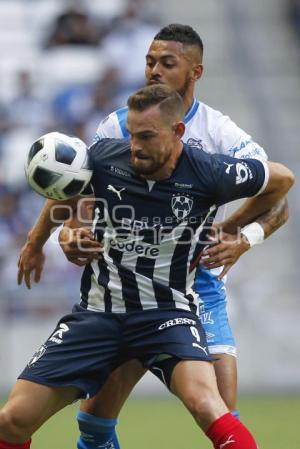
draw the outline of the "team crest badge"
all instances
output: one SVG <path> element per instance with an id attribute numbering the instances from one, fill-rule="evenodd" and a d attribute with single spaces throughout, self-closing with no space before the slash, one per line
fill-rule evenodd
<path id="1" fill-rule="evenodd" d="M 195 147 L 200 149 L 203 150 L 204 148 L 202 141 L 202 139 L 189 138 L 187 141 L 187 145 Z"/>
<path id="2" fill-rule="evenodd" d="M 29 361 L 28 366 L 29 367 L 33 366 L 45 353 L 46 351 L 46 346 L 42 345 L 39 349 L 33 356 L 31 360 Z"/>
<path id="3" fill-rule="evenodd" d="M 193 204 L 193 199 L 188 196 L 183 195 L 181 194 L 177 194 L 172 197 L 171 204 L 172 210 L 174 214 L 178 220 L 182 220 L 186 218 L 189 214 L 191 211 Z"/>

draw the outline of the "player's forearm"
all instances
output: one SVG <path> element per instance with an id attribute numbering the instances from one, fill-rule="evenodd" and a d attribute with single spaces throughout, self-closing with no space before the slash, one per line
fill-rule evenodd
<path id="1" fill-rule="evenodd" d="M 267 212 L 256 218 L 256 220 L 262 227 L 264 231 L 264 237 L 267 238 L 283 225 L 287 222 L 289 215 L 288 203 L 286 198 L 283 198 L 277 203 Z"/>
<path id="2" fill-rule="evenodd" d="M 264 238 L 267 238 L 283 225 L 288 219 L 288 203 L 286 197 L 280 200 L 266 212 L 258 213 L 261 208 L 258 202 L 258 198 L 250 198 L 222 224 L 225 232 L 234 233 L 240 228 L 254 221 L 258 222 L 262 227 L 264 231 Z"/>
<path id="3" fill-rule="evenodd" d="M 288 216 L 287 202 L 283 200 L 285 196 L 294 183 L 295 178 L 293 173 L 288 168 L 281 164 L 272 162 L 268 162 L 268 167 L 269 173 L 268 182 L 263 193 L 251 198 L 247 199 L 243 205 L 226 221 L 224 230 L 228 232 L 235 232 L 238 227 L 242 227 L 254 221 L 262 221 L 257 225 L 264 234 L 264 239 L 270 235 L 287 220 Z"/>
<path id="4" fill-rule="evenodd" d="M 72 215 L 74 215 L 74 206 L 71 202 L 62 204 L 61 202 L 52 200 L 47 200 L 44 205 L 40 214 L 36 222 L 29 232 L 27 239 L 27 243 L 35 247 L 42 248 L 46 242 L 49 238 L 51 234 L 55 229 Z"/>

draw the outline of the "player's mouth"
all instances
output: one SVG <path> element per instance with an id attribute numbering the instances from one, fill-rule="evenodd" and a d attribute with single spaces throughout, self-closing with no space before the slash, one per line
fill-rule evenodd
<path id="1" fill-rule="evenodd" d="M 136 159 L 143 160 L 147 160 L 151 159 L 149 156 L 141 154 L 135 154 L 132 156 Z"/>
<path id="2" fill-rule="evenodd" d="M 160 79 L 150 79 L 148 83 L 148 85 L 163 84 L 164 84 L 162 80 Z"/>

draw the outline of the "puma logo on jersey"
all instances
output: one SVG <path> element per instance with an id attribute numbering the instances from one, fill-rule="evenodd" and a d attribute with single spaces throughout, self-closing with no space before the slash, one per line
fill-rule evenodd
<path id="1" fill-rule="evenodd" d="M 235 443 L 236 441 L 232 439 L 233 435 L 230 435 L 228 438 L 228 440 L 222 444 L 220 444 L 219 449 L 223 449 L 226 446 L 231 443 Z"/>
<path id="2" fill-rule="evenodd" d="M 116 194 L 121 202 L 122 198 L 121 197 L 121 192 L 125 190 L 125 188 L 123 188 L 119 190 L 117 190 L 114 186 L 110 185 L 108 185 L 107 190 L 108 190 Z"/>
<path id="3" fill-rule="evenodd" d="M 227 167 L 225 171 L 225 173 L 229 174 L 230 172 L 231 167 L 235 164 L 229 164 L 225 162 L 223 162 L 226 166 L 227 164 Z"/>

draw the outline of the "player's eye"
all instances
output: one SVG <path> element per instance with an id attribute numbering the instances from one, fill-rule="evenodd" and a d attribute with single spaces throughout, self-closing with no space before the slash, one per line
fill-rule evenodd
<path id="1" fill-rule="evenodd" d="M 146 62 L 146 66 L 148 67 L 152 67 L 156 64 L 155 63 L 154 61 L 147 60 Z"/>
<path id="2" fill-rule="evenodd" d="M 171 63 L 165 63 L 163 64 L 165 68 L 170 69 L 174 68 L 175 66 L 175 64 Z"/>

